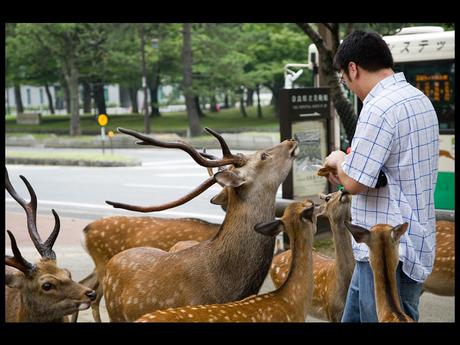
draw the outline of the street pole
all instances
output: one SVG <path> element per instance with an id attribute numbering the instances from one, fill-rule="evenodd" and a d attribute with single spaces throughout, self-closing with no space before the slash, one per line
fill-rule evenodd
<path id="1" fill-rule="evenodd" d="M 142 85 L 144 92 L 144 133 L 149 135 L 150 131 L 150 118 L 148 110 L 148 103 L 147 80 L 147 71 L 145 57 L 145 40 L 144 25 L 142 22 L 140 25 L 141 54 L 142 64 Z"/>

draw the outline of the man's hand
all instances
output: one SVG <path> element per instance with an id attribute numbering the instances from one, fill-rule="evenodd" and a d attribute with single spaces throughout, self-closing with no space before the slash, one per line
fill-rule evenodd
<path id="1" fill-rule="evenodd" d="M 328 166 L 332 168 L 336 171 L 338 171 L 338 167 L 345 159 L 346 155 L 343 151 L 337 150 L 338 151 L 333 151 L 330 155 L 326 157 L 324 164 L 324 166 Z M 334 188 L 338 185 L 342 184 L 338 177 L 338 175 L 333 173 L 329 173 L 328 178 L 329 182 L 334 186 Z"/>
<path id="2" fill-rule="evenodd" d="M 332 151 L 330 155 L 326 157 L 324 164 L 326 166 L 330 166 L 330 167 L 335 169 L 336 170 L 338 169 L 338 165 L 342 164 L 345 159 L 346 155 L 347 154 L 340 150 Z"/>

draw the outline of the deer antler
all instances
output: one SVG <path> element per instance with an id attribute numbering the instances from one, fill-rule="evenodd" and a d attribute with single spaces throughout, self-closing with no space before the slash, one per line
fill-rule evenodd
<path id="1" fill-rule="evenodd" d="M 59 233 L 60 227 L 60 221 L 58 216 L 54 209 L 51 209 L 55 219 L 55 226 L 52 232 L 46 241 L 42 242 L 36 226 L 37 197 L 32 187 L 28 181 L 24 176 L 20 175 L 20 177 L 24 182 L 29 192 L 31 199 L 28 204 L 23 198 L 22 199 L 13 187 L 9 179 L 8 172 L 5 166 L 5 186 L 10 195 L 22 206 L 26 213 L 28 230 L 31 239 L 35 247 L 43 258 L 48 259 L 55 260 L 56 256 L 52 248 Z"/>
<path id="2" fill-rule="evenodd" d="M 194 148 L 189 144 L 183 141 L 171 142 L 164 142 L 132 130 L 121 128 L 116 128 L 119 132 L 133 136 L 141 140 L 142 141 L 135 142 L 140 145 L 149 145 L 167 148 L 178 148 L 186 152 L 199 164 L 205 167 L 217 167 L 232 164 L 236 166 L 242 166 L 247 162 L 243 155 L 233 155 L 230 151 L 224 139 L 217 133 L 207 128 L 205 129 L 217 138 L 221 145 L 224 156 L 224 158 L 219 160 L 207 160 Z"/>
<path id="3" fill-rule="evenodd" d="M 5 255 L 5 264 L 16 268 L 25 274 L 28 275 L 36 269 L 36 265 L 29 262 L 23 258 L 17 245 L 14 235 L 8 230 L 7 231 L 10 238 L 11 246 L 14 256 Z"/>
<path id="4" fill-rule="evenodd" d="M 149 206 L 145 207 L 141 206 L 137 206 L 126 204 L 108 201 L 105 202 L 110 205 L 116 208 L 120 208 L 134 211 L 143 212 L 149 212 L 160 211 L 182 205 L 183 204 L 194 198 L 202 193 L 210 187 L 217 182 L 213 176 L 206 180 L 199 186 L 186 195 L 179 199 L 165 204 L 154 206 Z"/>

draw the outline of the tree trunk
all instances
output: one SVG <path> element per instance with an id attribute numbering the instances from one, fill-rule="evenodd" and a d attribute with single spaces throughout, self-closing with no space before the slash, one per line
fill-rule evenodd
<path id="1" fill-rule="evenodd" d="M 263 117 L 261 105 L 260 100 L 260 85 L 257 85 L 256 89 L 257 101 L 257 116 L 258 118 L 262 118 Z"/>
<path id="2" fill-rule="evenodd" d="M 49 109 L 50 110 L 50 114 L 55 114 L 54 106 L 53 103 L 53 99 L 50 91 L 49 86 L 47 82 L 45 82 L 45 91 L 47 96 Z"/>
<path id="3" fill-rule="evenodd" d="M 217 106 L 217 100 L 215 95 L 214 94 L 211 98 L 210 103 L 210 112 L 213 112 L 214 113 L 218 111 Z"/>
<path id="4" fill-rule="evenodd" d="M 240 111 L 243 116 L 244 117 L 248 117 L 245 106 L 244 95 L 242 94 L 240 98 Z"/>
<path id="5" fill-rule="evenodd" d="M 149 87 L 150 92 L 151 104 L 151 116 L 153 117 L 157 117 L 161 116 L 159 109 L 158 90 L 159 92 L 160 82 L 160 78 L 158 64 L 155 63 L 153 67 L 154 75 L 153 73 L 153 78 L 151 78 L 150 89 Z"/>
<path id="6" fill-rule="evenodd" d="M 199 117 L 201 118 L 205 117 L 205 115 L 202 110 L 201 103 L 200 105 L 200 100 L 199 96 L 195 96 L 194 99 L 195 104 L 196 106 L 196 110 Z"/>
<path id="7" fill-rule="evenodd" d="M 129 87 L 129 94 L 131 102 L 132 109 L 132 113 L 135 114 L 139 114 L 138 104 L 137 95 L 137 88 L 135 87 Z"/>
<path id="8" fill-rule="evenodd" d="M 62 86 L 64 94 L 64 98 L 65 106 L 67 114 L 71 114 L 71 104 L 69 86 L 67 80 L 62 83 Z"/>
<path id="9" fill-rule="evenodd" d="M 141 52 L 142 74 L 142 85 L 144 92 L 144 133 L 149 135 L 150 131 L 150 115 L 148 109 L 148 103 L 147 80 L 147 72 L 145 54 L 145 44 L 144 25 L 140 23 L 139 31 L 141 44 L 140 48 Z"/>
<path id="10" fill-rule="evenodd" d="M 191 23 L 183 23 L 183 44 L 182 53 L 183 75 L 183 89 L 188 117 L 190 132 L 191 136 L 197 136 L 201 134 L 202 130 L 198 113 L 197 112 L 197 107 L 195 101 L 194 95 L 191 89 L 193 81 L 192 78 L 192 64 L 193 62 L 191 44 Z"/>
<path id="11" fill-rule="evenodd" d="M 229 107 L 229 98 L 227 93 L 225 93 L 224 100 L 224 106 L 227 110 Z"/>
<path id="12" fill-rule="evenodd" d="M 246 103 L 247 106 L 250 107 L 248 106 L 253 106 L 253 99 L 254 89 L 250 88 L 247 88 Z"/>
<path id="13" fill-rule="evenodd" d="M 89 82 L 88 81 L 84 81 L 82 82 L 83 90 L 83 113 L 86 114 L 90 114 L 92 113 L 91 100 L 91 86 Z"/>
<path id="14" fill-rule="evenodd" d="M 24 113 L 24 109 L 21 94 L 20 89 L 20 85 L 18 84 L 14 84 L 14 90 L 16 109 L 16 113 Z"/>
<path id="15" fill-rule="evenodd" d="M 70 58 L 69 65 L 69 70 L 70 68 L 69 75 L 66 77 L 69 91 L 70 105 L 71 122 L 70 133 L 71 136 L 77 136 L 81 134 L 80 128 L 79 107 L 79 95 L 78 70 L 76 66 L 74 61 Z"/>
<path id="16" fill-rule="evenodd" d="M 105 100 L 104 91 L 104 83 L 100 81 L 98 81 L 93 84 L 93 86 L 94 98 L 98 112 L 98 114 L 107 114 L 106 104 Z"/>

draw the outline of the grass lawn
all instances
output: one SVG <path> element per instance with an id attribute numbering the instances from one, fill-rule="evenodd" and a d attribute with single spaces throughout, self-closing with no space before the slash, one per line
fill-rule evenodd
<path id="1" fill-rule="evenodd" d="M 205 112 L 205 117 L 201 119 L 201 123 L 202 127 L 209 127 L 216 130 L 231 129 L 243 129 L 247 130 L 264 129 L 278 131 L 279 125 L 278 119 L 274 117 L 273 106 L 267 106 L 262 108 L 263 112 L 263 118 L 257 118 L 256 107 L 247 107 L 248 117 L 243 117 L 237 108 L 223 109 L 218 113 Z M 31 133 L 35 134 L 46 133 L 53 133 L 61 135 L 65 135 L 69 133 L 70 123 L 70 117 L 67 115 L 43 115 L 41 125 L 17 125 L 15 116 L 9 115 L 5 119 L 6 133 Z M 155 118 L 151 118 L 151 132 L 168 132 L 185 133 L 188 127 L 188 120 L 185 112 L 175 112 L 171 113 L 163 113 L 161 117 Z M 143 115 L 134 114 L 118 115 L 109 115 L 109 122 L 106 128 L 106 134 L 110 131 L 116 132 L 116 127 L 122 127 L 139 131 L 143 131 L 144 121 Z M 83 135 L 96 135 L 100 133 L 100 128 L 93 115 L 82 115 L 80 118 L 81 131 Z"/>

